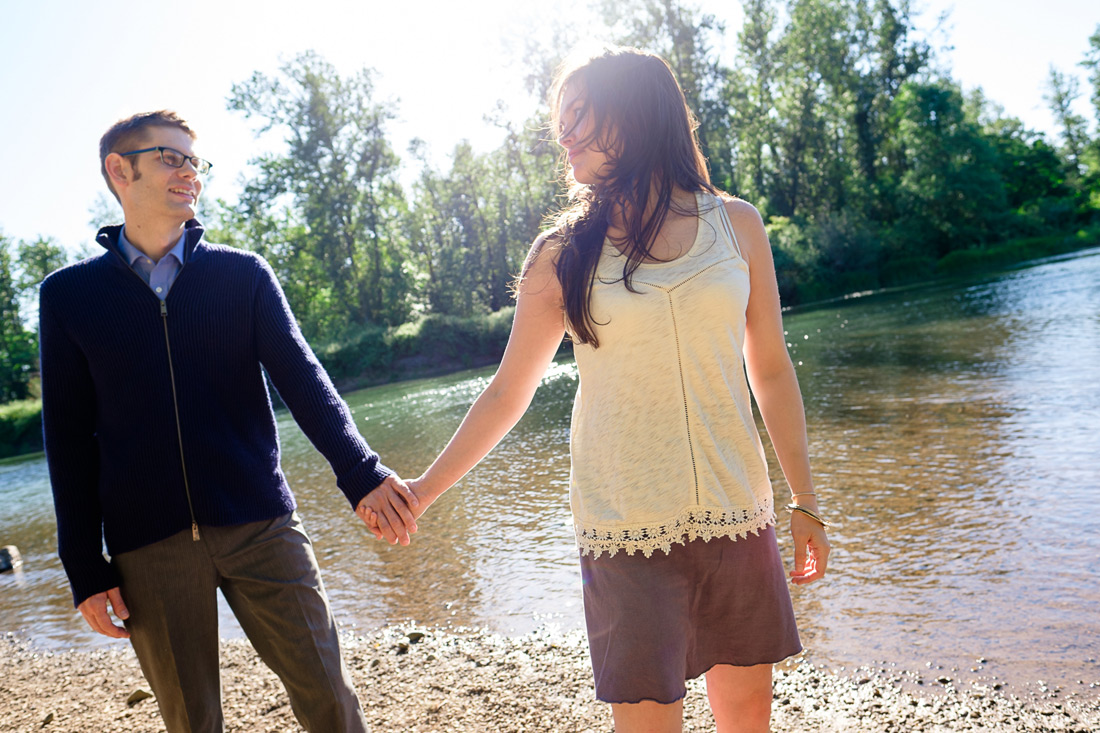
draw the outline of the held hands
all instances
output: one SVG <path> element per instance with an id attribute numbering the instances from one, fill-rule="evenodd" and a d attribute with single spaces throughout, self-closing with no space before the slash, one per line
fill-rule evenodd
<path id="1" fill-rule="evenodd" d="M 406 482 L 394 474 L 390 474 L 380 485 L 365 496 L 356 507 L 356 513 L 377 539 L 384 539 L 391 544 L 407 545 L 411 542 L 410 534 L 417 531 L 416 519 L 427 507 L 427 503 L 422 506 L 419 499 L 411 486 L 415 481 Z"/>
<path id="2" fill-rule="evenodd" d="M 798 585 L 811 583 L 824 577 L 830 550 L 830 545 L 823 526 L 803 513 L 795 511 L 791 513 L 791 533 L 795 548 L 795 561 L 794 570 L 789 573 L 792 583 Z"/>
<path id="3" fill-rule="evenodd" d="M 107 609 L 108 601 L 116 616 L 123 621 L 128 619 L 130 614 L 121 597 L 120 589 L 117 587 L 89 597 L 79 604 L 78 609 L 90 627 L 96 632 L 112 638 L 130 638 L 130 633 L 125 628 L 114 624 Z"/>

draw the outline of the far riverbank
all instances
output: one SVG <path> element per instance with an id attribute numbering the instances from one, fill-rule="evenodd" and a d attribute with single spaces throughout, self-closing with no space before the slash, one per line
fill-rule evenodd
<path id="1" fill-rule="evenodd" d="M 495 313 L 470 317 L 429 315 L 416 322 L 393 328 L 366 328 L 356 339 L 338 343 L 314 345 L 316 353 L 341 393 L 378 385 L 444 375 L 465 369 L 496 364 L 503 354 L 511 329 L 514 307 L 507 307 Z M 1069 234 L 1013 240 L 981 249 L 956 251 L 938 261 L 909 269 L 904 277 L 899 274 L 892 286 L 914 287 L 938 281 L 980 277 L 1010 268 L 1027 266 L 1034 260 L 1069 254 L 1095 246 L 1100 239 L 1100 229 L 1092 228 Z M 0 405 L 0 460 L 42 451 L 40 400 L 31 399 Z M 799 312 L 809 311 L 847 296 L 819 289 L 817 300 L 796 306 Z M 570 348 L 567 340 L 561 347 L 564 352 Z"/>

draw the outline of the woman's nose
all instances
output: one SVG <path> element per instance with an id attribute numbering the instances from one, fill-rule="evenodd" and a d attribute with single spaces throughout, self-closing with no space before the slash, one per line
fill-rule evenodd
<path id="1" fill-rule="evenodd" d="M 564 123 L 561 123 L 559 127 L 559 132 L 557 138 L 557 142 L 563 147 L 568 147 L 573 140 L 574 137 L 572 128 L 566 129 Z"/>

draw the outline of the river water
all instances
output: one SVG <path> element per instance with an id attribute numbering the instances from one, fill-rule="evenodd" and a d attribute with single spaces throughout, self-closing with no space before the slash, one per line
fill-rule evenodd
<path id="1" fill-rule="evenodd" d="M 841 525 L 831 532 L 834 551 L 826 581 L 792 590 L 809 661 L 850 673 L 863 664 L 892 671 L 912 684 L 934 685 L 936 677 L 1003 685 L 1009 693 L 1038 697 L 1054 690 L 1100 700 L 1100 590 L 1096 568 L 1100 535 L 1100 248 L 972 282 L 933 285 L 856 297 L 785 315 L 785 327 L 806 402 L 813 462 L 823 510 Z M 565 359 L 550 368 L 529 412 L 490 457 L 430 509 L 411 547 L 392 547 L 373 540 L 352 515 L 327 466 L 284 412 L 280 417 L 284 466 L 317 551 L 339 623 L 353 632 L 407 620 L 430 626 L 476 627 L 516 635 L 541 627 L 583 629 L 579 575 L 567 501 L 569 411 L 576 386 L 576 367 Z M 17 544 L 26 564 L 20 573 L 0 575 L 0 630 L 25 637 L 48 649 L 117 644 L 91 634 L 75 612 L 57 556 L 46 466 L 37 458 L 0 465 L 0 544 Z M 486 369 L 374 388 L 345 395 L 362 432 L 394 470 L 414 476 L 438 453 L 494 370 Z M 223 604 L 223 637 L 242 634 Z M 790 563 L 790 540 L 780 532 L 782 550 Z M 777 504 L 784 503 L 785 487 L 776 479 Z"/>

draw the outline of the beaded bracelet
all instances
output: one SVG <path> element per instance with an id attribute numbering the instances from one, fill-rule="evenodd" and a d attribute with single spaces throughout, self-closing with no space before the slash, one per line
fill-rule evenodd
<path id="1" fill-rule="evenodd" d="M 787 511 L 797 511 L 811 518 L 825 528 L 833 526 L 833 524 L 825 520 L 817 513 L 807 508 L 792 503 L 786 506 Z"/>

